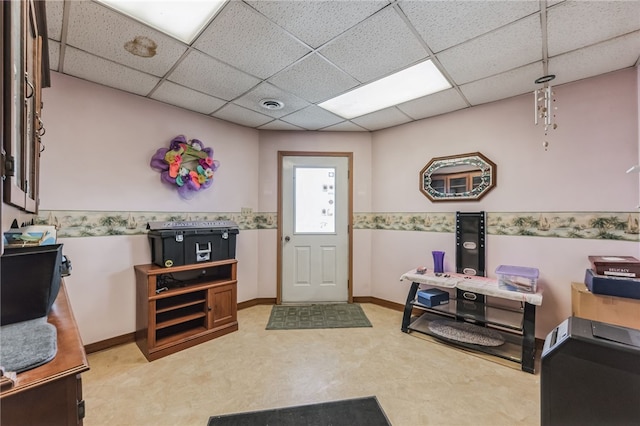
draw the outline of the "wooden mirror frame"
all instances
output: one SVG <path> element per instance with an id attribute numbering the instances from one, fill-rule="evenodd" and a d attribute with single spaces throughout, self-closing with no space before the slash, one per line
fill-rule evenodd
<path id="1" fill-rule="evenodd" d="M 420 172 L 419 190 L 432 201 L 478 201 L 496 186 L 497 167 L 493 162 L 479 152 L 432 158 Z M 464 190 L 452 192 L 447 179 L 454 179 L 465 182 Z M 436 189 L 433 178 L 437 175 L 442 175 L 444 192 L 439 190 L 440 184 Z M 435 173 L 449 166 L 456 171 L 448 173 Z"/>

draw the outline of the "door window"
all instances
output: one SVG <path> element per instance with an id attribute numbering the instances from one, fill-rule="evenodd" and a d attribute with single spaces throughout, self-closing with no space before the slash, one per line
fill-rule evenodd
<path id="1" fill-rule="evenodd" d="M 335 181 L 336 169 L 331 167 L 294 167 L 294 233 L 335 234 Z"/>

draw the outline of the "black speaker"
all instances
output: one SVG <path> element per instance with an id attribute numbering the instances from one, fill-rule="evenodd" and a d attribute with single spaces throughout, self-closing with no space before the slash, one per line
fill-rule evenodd
<path id="1" fill-rule="evenodd" d="M 456 272 L 461 274 L 477 276 L 485 276 L 485 211 L 478 212 L 456 212 Z"/>

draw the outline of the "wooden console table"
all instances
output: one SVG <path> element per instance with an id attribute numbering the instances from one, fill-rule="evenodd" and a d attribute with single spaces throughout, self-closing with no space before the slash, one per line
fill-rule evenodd
<path id="1" fill-rule="evenodd" d="M 18 425 L 22 426 L 33 425 L 82 425 L 85 409 L 82 394 L 82 384 L 80 374 L 90 369 L 79 332 L 70 305 L 64 284 L 62 283 L 59 293 L 47 320 L 57 328 L 57 353 L 53 360 L 45 364 L 18 374 L 12 387 L 3 388 L 0 394 L 0 422 L 3 426 Z"/>
<path id="2" fill-rule="evenodd" d="M 184 265 L 165 268 L 153 264 L 135 265 L 137 302 L 136 319 L 136 343 L 147 359 L 151 361 L 238 330 L 237 311 L 237 259 L 228 259 L 218 261 Z"/>
<path id="3" fill-rule="evenodd" d="M 402 275 L 400 279 L 412 282 L 405 305 L 401 329 L 405 333 L 415 331 L 466 349 L 484 353 L 518 363 L 523 371 L 534 373 L 535 353 L 535 307 L 542 304 L 542 289 L 538 288 L 537 293 L 523 293 L 500 288 L 497 280 L 484 277 L 448 273 L 437 276 L 431 271 L 424 274 L 417 274 L 415 269 Z M 445 318 L 458 321 L 469 322 L 499 332 L 505 340 L 504 344 L 496 347 L 471 344 L 445 339 L 431 331 L 429 322 Z M 437 287 L 450 292 L 450 300 L 447 304 L 431 307 L 424 306 L 417 301 L 416 295 L 421 285 L 425 287 Z M 413 317 L 414 309 L 420 310 L 420 315 Z"/>

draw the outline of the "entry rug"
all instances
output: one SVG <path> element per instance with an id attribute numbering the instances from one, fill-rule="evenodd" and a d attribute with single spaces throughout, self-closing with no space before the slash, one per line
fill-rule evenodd
<path id="1" fill-rule="evenodd" d="M 384 412 L 380 406 L 375 396 L 367 397 L 315 404 L 269 410 L 210 417 L 208 426 L 336 426 L 391 426 Z"/>
<path id="2" fill-rule="evenodd" d="M 340 328 L 373 327 L 363 311 L 360 305 L 354 304 L 340 303 L 342 304 L 318 304 L 298 306 L 282 305 L 274 305 L 266 328 L 268 330 L 305 329 Z"/>

